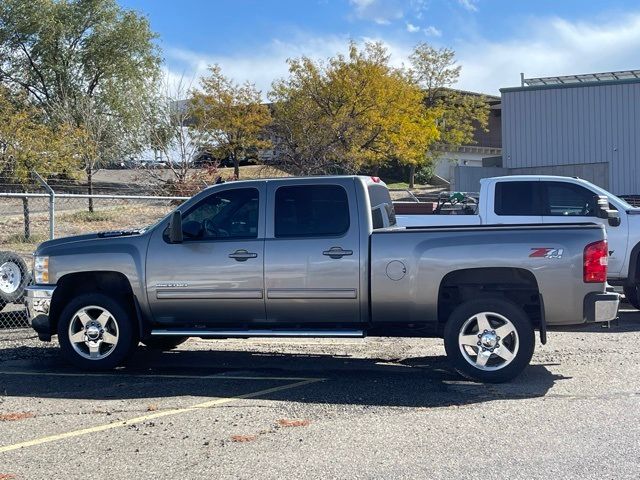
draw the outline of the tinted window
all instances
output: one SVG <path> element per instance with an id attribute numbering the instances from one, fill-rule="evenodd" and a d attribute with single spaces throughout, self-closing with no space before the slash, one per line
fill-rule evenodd
<path id="1" fill-rule="evenodd" d="M 379 184 L 368 184 L 368 192 L 372 209 L 372 214 L 373 228 L 380 228 L 384 227 L 384 221 L 381 213 L 378 208 L 384 208 L 387 214 L 389 221 L 389 226 L 393 226 L 396 225 L 396 220 L 395 213 L 389 191 L 386 186 Z"/>
<path id="2" fill-rule="evenodd" d="M 581 186 L 566 183 L 556 182 L 544 182 L 546 186 L 546 194 L 545 215 L 554 216 L 595 216 L 595 212 L 596 202 L 594 196 L 595 194 Z"/>
<path id="3" fill-rule="evenodd" d="M 210 195 L 188 211 L 183 216 L 183 234 L 185 240 L 203 240 L 225 238 L 256 238 L 258 233 L 258 211 L 259 199 L 258 190 L 253 188 L 233 189 Z"/>
<path id="4" fill-rule="evenodd" d="M 346 233 L 349 228 L 349 209 L 346 191 L 342 187 L 330 185 L 317 185 L 313 186 L 301 186 L 281 187 L 277 189 L 275 197 L 275 237 L 296 237 L 337 236 Z"/>
<path id="5" fill-rule="evenodd" d="M 539 188 L 539 182 L 517 181 L 508 181 L 506 182 L 499 182 L 496 184 L 495 197 L 495 214 L 505 216 L 533 216 L 542 215 Z"/>

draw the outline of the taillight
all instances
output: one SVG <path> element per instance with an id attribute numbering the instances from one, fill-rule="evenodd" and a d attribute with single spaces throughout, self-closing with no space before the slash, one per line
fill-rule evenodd
<path id="1" fill-rule="evenodd" d="M 606 240 L 602 240 L 587 245 L 584 250 L 583 259 L 583 281 L 586 283 L 601 283 L 606 282 L 607 278 L 608 252 L 608 245 Z"/>

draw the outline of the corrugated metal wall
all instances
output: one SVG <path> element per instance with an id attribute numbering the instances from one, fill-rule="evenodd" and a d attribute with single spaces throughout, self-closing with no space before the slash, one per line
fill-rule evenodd
<path id="1" fill-rule="evenodd" d="M 461 166 L 456 166 L 454 170 L 454 182 L 450 190 L 464 192 L 479 192 L 480 188 L 480 179 L 485 178 L 507 175 L 509 174 L 509 170 L 497 167 L 483 167 Z"/>
<path id="2" fill-rule="evenodd" d="M 541 167 L 582 164 L 608 163 L 608 178 L 598 178 L 601 165 L 594 170 L 595 182 L 617 194 L 640 194 L 640 90 L 640 82 L 627 83 L 547 88 L 502 89 L 503 167 L 534 173 L 533 167 Z M 578 172 L 570 174 L 581 176 Z"/>

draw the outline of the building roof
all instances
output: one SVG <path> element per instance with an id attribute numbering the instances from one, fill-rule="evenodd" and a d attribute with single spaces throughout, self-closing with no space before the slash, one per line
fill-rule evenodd
<path id="1" fill-rule="evenodd" d="M 627 70 L 621 71 L 579 74 L 573 75 L 543 77 L 533 78 L 525 78 L 522 73 L 521 86 L 502 88 L 499 91 L 504 92 L 559 88 L 569 88 L 630 83 L 640 83 L 640 70 Z"/>

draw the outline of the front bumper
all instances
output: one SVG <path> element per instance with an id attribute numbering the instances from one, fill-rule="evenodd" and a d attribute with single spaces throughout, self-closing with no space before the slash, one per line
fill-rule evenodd
<path id="1" fill-rule="evenodd" d="M 38 334 L 41 340 L 50 341 L 52 333 L 49 318 L 49 313 L 51 301 L 55 286 L 45 285 L 32 285 L 25 288 L 25 302 L 27 309 L 27 313 L 30 325 Z"/>
<path id="2" fill-rule="evenodd" d="M 605 322 L 615 320 L 618 316 L 619 300 L 620 296 L 616 293 L 600 293 L 592 292 L 587 295 L 584 300 L 584 313 L 586 322 Z"/>

